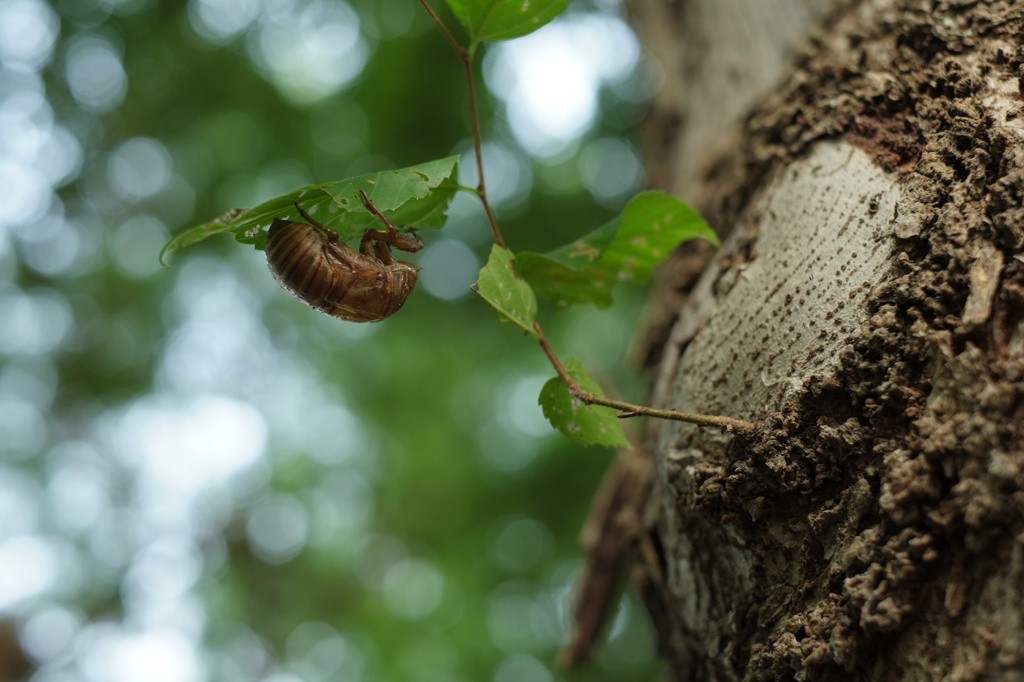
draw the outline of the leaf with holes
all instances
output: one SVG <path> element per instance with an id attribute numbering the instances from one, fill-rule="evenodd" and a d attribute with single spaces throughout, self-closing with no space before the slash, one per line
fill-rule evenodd
<path id="1" fill-rule="evenodd" d="M 534 329 L 537 313 L 537 304 L 535 295 L 529 284 L 519 277 L 512 265 L 513 255 L 510 250 L 494 245 L 487 264 L 480 272 L 478 281 L 473 288 L 482 297 L 497 311 L 501 320 L 514 323 L 532 335 L 537 335 Z"/>
<path id="2" fill-rule="evenodd" d="M 705 238 L 717 246 L 718 240 L 713 231 L 696 211 L 678 199 L 657 190 L 638 194 L 628 205 L 621 216 L 571 243 L 543 254 L 524 252 L 517 255 L 516 263 L 520 273 L 533 287 L 537 295 L 547 299 L 560 308 L 581 303 L 592 303 L 603 309 L 612 304 L 612 290 L 616 282 L 623 280 L 644 284 L 656 268 L 678 244 L 696 238 Z"/>
<path id="3" fill-rule="evenodd" d="M 602 445 L 612 447 L 628 447 L 629 442 L 624 433 L 616 413 L 613 409 L 607 407 L 587 405 L 570 394 L 565 384 L 558 376 L 549 380 L 542 389 L 539 400 L 545 416 L 554 427 L 571 439 L 584 445 Z M 583 390 L 596 394 L 601 395 L 600 388 L 580 360 L 570 358 L 565 364 L 565 369 Z"/>

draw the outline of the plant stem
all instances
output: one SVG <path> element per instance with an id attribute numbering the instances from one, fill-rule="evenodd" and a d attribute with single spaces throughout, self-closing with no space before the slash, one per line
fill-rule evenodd
<path id="1" fill-rule="evenodd" d="M 539 322 L 535 322 L 534 329 L 537 334 L 540 345 L 571 395 L 586 404 L 603 406 L 619 410 L 619 418 L 629 418 L 637 416 L 648 416 L 662 419 L 687 422 L 700 426 L 709 426 L 720 427 L 732 432 L 743 433 L 752 433 L 755 428 L 750 422 L 723 416 L 686 413 L 676 410 L 659 409 L 607 398 L 582 389 L 563 366 L 546 337 Z"/>
<path id="2" fill-rule="evenodd" d="M 502 235 L 495 215 L 487 197 L 482 150 L 482 139 L 478 119 L 472 63 L 472 59 L 467 52 L 459 56 L 462 58 L 466 76 L 474 144 L 479 180 L 478 187 L 479 195 L 493 233 L 496 243 L 503 248 L 507 248 Z"/>
<path id="3" fill-rule="evenodd" d="M 683 413 L 677 410 L 665 410 L 609 399 L 582 389 L 566 370 L 555 353 L 538 320 L 533 324 L 541 347 L 571 395 L 586 404 L 603 406 L 618 410 L 620 418 L 629 418 L 642 415 L 663 419 L 687 422 L 701 426 L 714 426 L 738 433 L 752 433 L 755 429 L 754 425 L 746 421 L 720 416 Z M 461 46 L 426 0 L 419 0 L 455 52 L 463 66 L 467 83 L 473 140 L 479 179 L 477 192 L 486 214 L 496 243 L 503 248 L 507 248 L 494 213 L 487 197 L 482 151 L 482 140 L 475 91 L 473 60 L 476 44 L 467 49 Z"/>
<path id="4" fill-rule="evenodd" d="M 419 0 L 455 52 L 463 66 L 467 85 L 473 141 L 479 181 L 477 189 L 496 243 L 503 248 L 507 248 L 495 215 L 487 198 L 482 151 L 482 138 L 479 121 L 475 90 L 475 82 L 473 68 L 473 57 L 476 49 L 466 49 L 459 44 L 440 18 L 426 0 Z"/>
<path id="5" fill-rule="evenodd" d="M 463 53 L 467 52 L 456 40 L 441 19 L 426 0 L 419 0 L 422 5 L 455 52 L 460 56 L 461 61 Z"/>

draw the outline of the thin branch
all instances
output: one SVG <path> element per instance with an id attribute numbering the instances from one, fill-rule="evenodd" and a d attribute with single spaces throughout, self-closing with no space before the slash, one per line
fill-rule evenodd
<path id="1" fill-rule="evenodd" d="M 543 350 L 571 395 L 586 404 L 604 406 L 620 411 L 620 417 L 648 416 L 662 419 L 686 422 L 701 426 L 710 426 L 719 427 L 737 433 L 752 433 L 755 428 L 750 422 L 723 416 L 686 413 L 676 410 L 659 409 L 607 398 L 582 389 L 563 366 L 546 337 L 538 321 L 533 325 Z"/>
<path id="2" fill-rule="evenodd" d="M 494 213 L 487 197 L 482 150 L 482 139 L 477 111 L 474 80 L 471 57 L 467 53 L 463 61 L 465 70 L 471 115 L 471 122 L 473 130 L 473 138 L 479 178 L 478 191 L 496 242 L 501 248 L 507 248 L 502 235 Z"/>
<path id="3" fill-rule="evenodd" d="M 460 60 L 462 60 L 467 51 L 459 44 L 440 18 L 426 0 L 419 0 L 421 4 L 438 27 L 455 52 L 459 55 Z"/>
<path id="4" fill-rule="evenodd" d="M 466 79 L 475 156 L 476 160 L 479 180 L 477 189 L 496 243 L 503 248 L 507 248 L 495 215 L 487 198 L 482 151 L 482 142 L 476 98 L 473 65 L 473 50 L 468 50 L 459 44 L 438 15 L 426 0 L 419 0 L 421 4 L 428 13 L 456 54 L 463 66 Z"/>

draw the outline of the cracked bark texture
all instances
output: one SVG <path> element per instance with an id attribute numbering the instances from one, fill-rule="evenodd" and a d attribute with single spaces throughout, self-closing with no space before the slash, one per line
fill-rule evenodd
<path id="1" fill-rule="evenodd" d="M 651 443 L 658 463 L 655 538 L 663 559 L 660 578 L 639 584 L 673 677 L 679 680 L 1024 680 L 1024 44 L 1024 8 L 1017 2 L 953 0 L 779 0 L 632 0 L 629 11 L 662 76 L 650 123 L 651 178 L 699 208 L 725 239 L 720 252 L 689 245 L 662 272 L 645 357 L 655 368 L 655 404 L 758 421 L 761 432 L 747 439 L 676 423 L 652 424 Z"/>

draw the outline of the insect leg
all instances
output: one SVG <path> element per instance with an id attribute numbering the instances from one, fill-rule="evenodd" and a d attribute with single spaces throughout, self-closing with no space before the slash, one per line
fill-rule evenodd
<path id="1" fill-rule="evenodd" d="M 309 223 L 325 233 L 329 241 L 334 242 L 338 242 L 338 237 L 337 232 L 326 227 L 314 219 L 295 201 L 294 205 L 302 217 Z"/>
<path id="2" fill-rule="evenodd" d="M 397 232 L 393 226 L 383 214 L 373 203 L 369 198 L 367 194 L 364 190 L 360 189 L 359 193 L 367 209 L 375 215 L 387 228 L 389 232 Z"/>
<path id="3" fill-rule="evenodd" d="M 385 264 L 396 262 L 390 250 L 389 245 L 392 241 L 392 237 L 389 232 L 381 230 L 367 230 L 364 234 L 360 242 L 359 251 L 365 255 L 378 259 Z"/>
<path id="4" fill-rule="evenodd" d="M 422 240 L 415 234 L 401 234 L 396 229 L 373 203 L 364 190 L 360 190 L 360 195 L 368 210 L 372 212 L 388 229 L 384 230 L 368 230 L 364 235 L 360 248 L 363 253 L 370 255 L 368 251 L 364 250 L 363 245 L 368 239 L 372 239 L 380 243 L 386 243 L 401 250 L 411 252 L 419 251 L 423 246 Z M 377 248 L 377 255 L 386 262 L 392 262 L 381 255 L 386 249 Z"/>

